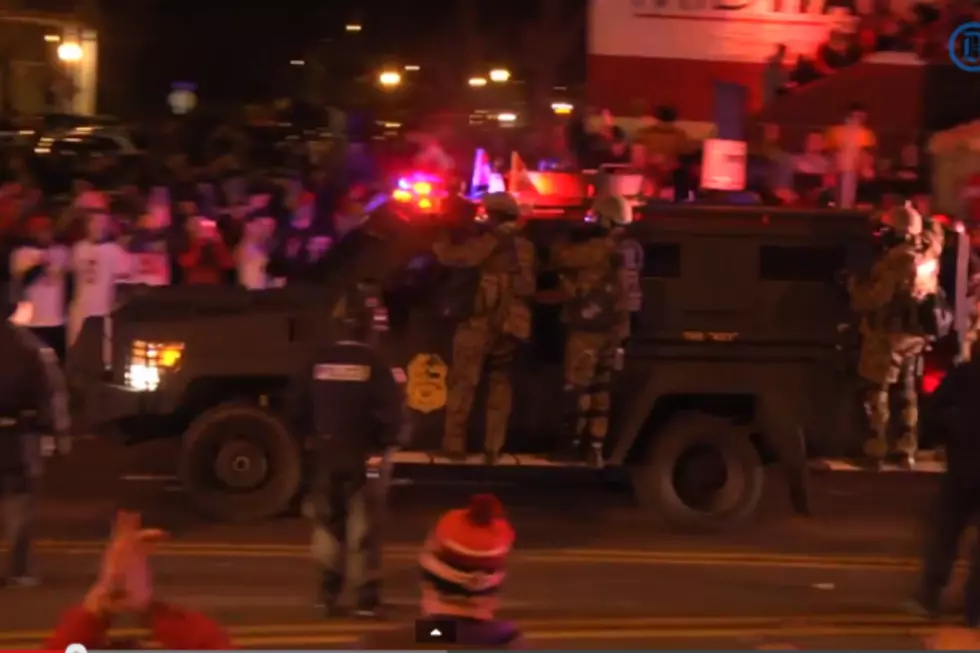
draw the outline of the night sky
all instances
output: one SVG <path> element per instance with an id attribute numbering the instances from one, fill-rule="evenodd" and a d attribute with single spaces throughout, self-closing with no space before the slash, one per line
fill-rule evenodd
<path id="1" fill-rule="evenodd" d="M 100 96 L 110 108 L 131 108 L 161 105 L 172 81 L 185 80 L 197 83 L 200 98 L 216 102 L 259 101 L 287 94 L 295 86 L 296 68 L 290 66 L 290 60 L 303 58 L 311 45 L 328 38 L 337 54 L 355 60 L 363 70 L 379 67 L 385 62 L 423 65 L 432 60 L 458 63 L 460 80 L 466 80 L 466 44 L 459 37 L 459 2 L 469 2 L 477 9 L 481 39 L 485 41 L 480 58 L 489 64 L 509 66 L 518 76 L 527 54 L 515 32 L 535 20 L 535 0 L 427 0 L 420 2 L 385 0 L 322 0 L 101 0 L 103 27 L 100 34 Z M 574 83 L 584 68 L 584 32 L 579 46 L 561 73 L 562 82 Z M 584 0 L 562 0 L 562 9 L 570 15 L 583 7 Z M 355 36 L 343 30 L 348 21 L 363 24 L 363 31 Z"/>

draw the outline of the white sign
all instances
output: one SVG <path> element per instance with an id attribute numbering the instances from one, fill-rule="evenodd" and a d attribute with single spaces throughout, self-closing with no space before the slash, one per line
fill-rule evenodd
<path id="1" fill-rule="evenodd" d="M 701 181 L 701 189 L 728 191 L 737 191 L 744 190 L 746 184 L 747 146 L 744 141 L 739 141 L 716 139 L 707 139 L 703 145 L 703 151 Z"/>

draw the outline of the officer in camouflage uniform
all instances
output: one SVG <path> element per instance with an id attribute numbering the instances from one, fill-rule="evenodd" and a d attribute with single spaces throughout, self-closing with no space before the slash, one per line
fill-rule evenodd
<path id="1" fill-rule="evenodd" d="M 573 437 L 573 446 L 577 451 L 587 441 L 586 459 L 591 467 L 603 467 L 603 446 L 608 429 L 611 384 L 614 372 L 621 366 L 623 341 L 629 336 L 629 299 L 624 280 L 620 240 L 613 228 L 630 223 L 632 219 L 632 209 L 623 197 L 605 196 L 596 201 L 590 220 L 577 242 L 562 242 L 554 246 L 551 253 L 551 263 L 561 274 L 567 300 L 561 317 L 567 328 L 564 368 L 564 390 L 566 397 L 566 420 Z"/>
<path id="2" fill-rule="evenodd" d="M 898 384 L 904 406 L 901 416 L 901 435 L 895 447 L 907 466 L 914 465 L 917 450 L 918 384 L 923 354 L 929 338 L 921 323 L 919 307 L 924 298 L 938 291 L 938 261 L 942 248 L 942 233 L 936 230 L 925 233 L 922 217 L 910 206 L 892 208 L 885 221 L 892 230 L 892 240 L 875 262 L 868 277 L 860 280 L 852 277 L 848 283 L 853 309 L 860 314 L 862 339 L 857 373 L 868 383 L 865 405 L 872 432 L 864 447 L 865 452 L 878 468 L 889 453 L 890 388 Z"/>
<path id="3" fill-rule="evenodd" d="M 451 456 L 465 456 L 467 426 L 476 390 L 485 365 L 488 373 L 488 390 L 484 449 L 489 465 L 496 461 L 505 442 L 512 402 L 511 371 L 518 349 L 531 336 L 531 302 L 536 289 L 535 246 L 521 233 L 523 226 L 517 201 L 508 193 L 491 193 L 484 197 L 482 223 L 484 228 L 457 243 L 441 238 L 432 248 L 439 262 L 448 267 L 469 269 L 476 274 L 476 283 L 467 299 L 469 310 L 458 316 L 453 342 L 452 363 L 448 381 L 448 393 L 443 448 Z"/>

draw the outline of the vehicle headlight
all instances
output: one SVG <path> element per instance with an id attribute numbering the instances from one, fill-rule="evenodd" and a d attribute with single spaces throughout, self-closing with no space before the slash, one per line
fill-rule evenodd
<path id="1" fill-rule="evenodd" d="M 134 341 L 131 346 L 125 378 L 126 385 L 135 390 L 142 391 L 154 391 L 160 386 L 162 376 L 167 372 L 177 369 L 180 364 L 184 347 L 183 343 L 167 343 L 140 341 Z"/>

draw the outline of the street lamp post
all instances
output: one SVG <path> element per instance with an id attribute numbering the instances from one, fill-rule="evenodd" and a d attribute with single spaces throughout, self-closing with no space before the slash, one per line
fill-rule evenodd
<path id="1" fill-rule="evenodd" d="M 489 75 L 490 80 L 495 83 L 505 83 L 510 80 L 511 74 L 509 70 L 501 68 L 490 70 Z"/>
<path id="2" fill-rule="evenodd" d="M 402 83 L 402 78 L 401 74 L 395 71 L 384 71 L 378 76 L 378 81 L 382 88 L 391 89 L 398 87 Z"/>
<path id="3" fill-rule="evenodd" d="M 83 56 L 83 52 L 82 48 L 78 43 L 72 42 L 64 42 L 59 45 L 57 49 L 57 55 L 60 60 L 66 63 L 75 63 L 81 60 Z"/>

